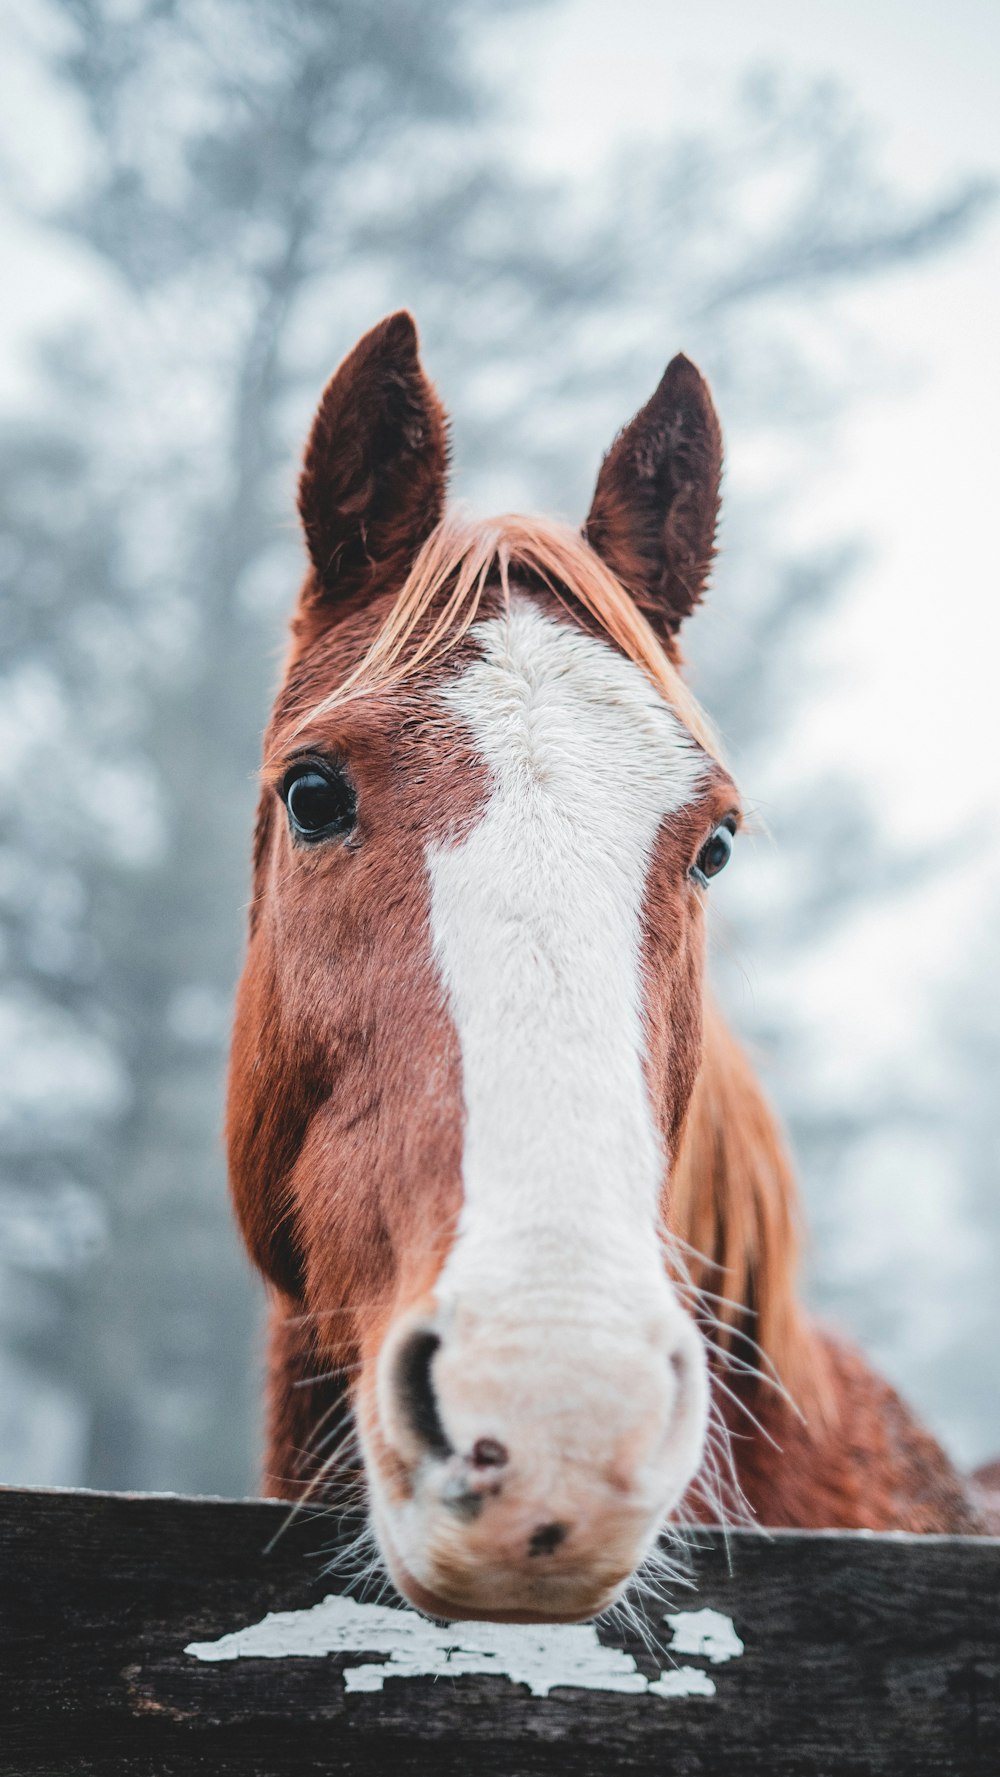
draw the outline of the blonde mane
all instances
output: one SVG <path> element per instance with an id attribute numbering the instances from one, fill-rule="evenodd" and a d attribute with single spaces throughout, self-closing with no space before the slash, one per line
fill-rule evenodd
<path id="1" fill-rule="evenodd" d="M 678 1243 L 700 1312 L 715 1321 L 715 1342 L 740 1363 L 754 1363 L 753 1345 L 802 1413 L 817 1424 L 830 1424 L 833 1395 L 828 1353 L 805 1316 L 797 1289 L 800 1234 L 799 1195 L 791 1159 L 778 1122 L 747 1054 L 731 1032 L 709 993 L 705 993 L 702 1062 L 668 1182 L 667 1228 Z"/>
<path id="2" fill-rule="evenodd" d="M 576 530 L 559 522 L 508 514 L 481 522 L 451 511 L 434 529 L 420 551 L 386 621 L 352 673 L 304 718 L 299 727 L 355 698 L 394 687 L 452 651 L 474 624 L 488 585 L 498 579 L 505 604 L 510 603 L 511 581 L 519 572 L 542 582 L 563 604 L 572 596 L 628 658 L 644 671 L 700 745 L 719 759 L 719 742 L 706 717 L 629 592 Z"/>

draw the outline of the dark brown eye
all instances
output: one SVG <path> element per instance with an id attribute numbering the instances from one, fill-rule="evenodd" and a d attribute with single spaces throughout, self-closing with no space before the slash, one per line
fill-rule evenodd
<path id="1" fill-rule="evenodd" d="M 353 786 L 343 771 L 327 763 L 310 761 L 295 767 L 286 775 L 281 791 L 293 833 L 300 839 L 311 842 L 348 834 L 356 824 L 356 794 Z"/>
<path id="2" fill-rule="evenodd" d="M 735 822 L 730 816 L 716 828 L 700 851 L 692 872 L 693 878 L 704 886 L 710 878 L 716 876 L 727 864 L 732 853 Z"/>

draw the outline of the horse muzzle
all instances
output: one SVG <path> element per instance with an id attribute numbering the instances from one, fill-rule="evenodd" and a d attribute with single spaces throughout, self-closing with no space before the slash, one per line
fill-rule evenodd
<path id="1" fill-rule="evenodd" d="M 390 1574 L 409 1601 L 432 1616 L 510 1621 L 572 1621 L 594 1617 L 614 1602 L 645 1558 L 701 1463 L 707 1423 L 707 1371 L 702 1339 L 665 1282 L 652 1301 L 630 1308 L 548 1304 L 545 1316 L 512 1298 L 442 1301 L 402 1315 L 389 1329 L 362 1397 L 361 1424 L 376 1531 Z"/>

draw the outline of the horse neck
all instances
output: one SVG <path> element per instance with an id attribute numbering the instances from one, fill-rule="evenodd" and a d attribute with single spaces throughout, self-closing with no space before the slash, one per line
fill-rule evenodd
<path id="1" fill-rule="evenodd" d="M 790 1158 L 776 1118 L 746 1055 L 711 1000 L 706 1000 L 703 1057 L 669 1184 L 668 1226 L 687 1249 L 682 1251 L 693 1285 L 706 1293 L 705 1308 L 717 1316 L 716 1342 L 748 1362 L 761 1361 L 738 1332 L 746 1333 L 759 1347 L 765 1369 L 772 1367 L 800 1406 L 822 1407 L 824 1368 L 815 1336 L 798 1296 L 799 1198 Z"/>

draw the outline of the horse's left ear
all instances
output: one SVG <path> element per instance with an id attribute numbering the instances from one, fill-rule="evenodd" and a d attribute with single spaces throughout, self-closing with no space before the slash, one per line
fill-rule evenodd
<path id="1" fill-rule="evenodd" d="M 703 595 L 714 555 L 722 463 L 722 433 L 707 384 L 688 358 L 678 355 L 670 362 L 654 395 L 617 437 L 601 467 L 585 532 L 588 542 L 632 594 L 653 625 L 669 642 Z"/>
<path id="2" fill-rule="evenodd" d="M 410 313 L 403 310 L 386 318 L 363 337 L 337 369 L 324 391 L 306 448 L 299 486 L 299 510 L 314 571 L 303 590 L 302 605 L 313 612 L 405 577 L 416 554 L 442 515 L 445 498 L 448 452 L 446 415 L 420 363 L 416 326 Z"/>

